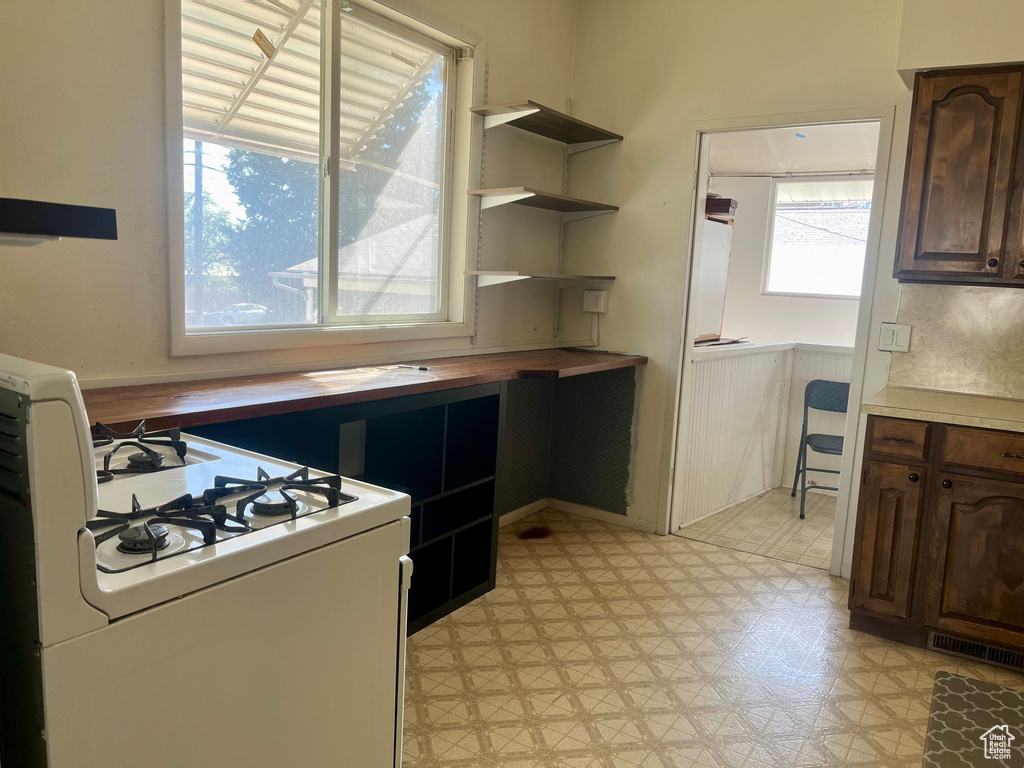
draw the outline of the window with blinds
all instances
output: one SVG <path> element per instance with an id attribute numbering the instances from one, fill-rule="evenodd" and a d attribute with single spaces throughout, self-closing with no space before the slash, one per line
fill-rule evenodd
<path id="1" fill-rule="evenodd" d="M 191 332 L 224 331 L 224 326 L 288 327 L 401 323 L 445 320 L 447 189 L 452 128 L 449 105 L 454 96 L 454 49 L 355 4 L 338 0 L 181 0 L 181 36 L 185 275 L 183 296 L 186 326 Z"/>

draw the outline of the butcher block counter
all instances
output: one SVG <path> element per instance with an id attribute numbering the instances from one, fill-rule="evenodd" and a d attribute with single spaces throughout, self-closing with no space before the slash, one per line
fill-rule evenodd
<path id="1" fill-rule="evenodd" d="M 444 358 L 390 365 L 261 375 L 87 390 L 82 393 L 89 418 L 115 428 L 132 428 L 144 418 L 149 429 L 184 428 L 303 411 L 524 378 L 562 378 L 647 364 L 644 356 L 570 349 L 552 349 Z"/>

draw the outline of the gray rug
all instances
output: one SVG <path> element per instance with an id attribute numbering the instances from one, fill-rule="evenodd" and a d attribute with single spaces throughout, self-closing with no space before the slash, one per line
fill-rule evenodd
<path id="1" fill-rule="evenodd" d="M 923 768 L 1024 768 L 1024 692 L 1019 691 L 945 672 L 938 672 L 936 676 L 923 760 Z"/>

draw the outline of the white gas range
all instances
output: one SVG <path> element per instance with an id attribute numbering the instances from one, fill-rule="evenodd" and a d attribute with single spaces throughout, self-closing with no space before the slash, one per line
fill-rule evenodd
<path id="1" fill-rule="evenodd" d="M 0 764 L 22 768 L 198 768 L 303 766 L 395 767 L 400 764 L 406 595 L 410 580 L 408 498 L 403 494 L 171 431 L 118 433 L 99 425 L 90 433 L 78 388 L 72 373 L 0 355 L 0 545 L 7 556 L 0 568 L 11 621 L 0 626 Z"/>

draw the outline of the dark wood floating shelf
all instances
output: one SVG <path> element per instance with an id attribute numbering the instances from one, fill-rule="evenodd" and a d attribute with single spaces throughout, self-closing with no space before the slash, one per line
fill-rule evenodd
<path id="1" fill-rule="evenodd" d="M 481 197 L 481 207 L 485 209 L 508 204 L 514 204 L 560 212 L 566 215 L 566 220 L 571 220 L 618 211 L 618 206 L 579 199 L 527 187 L 508 187 L 471 190 L 468 194 Z"/>
<path id="2" fill-rule="evenodd" d="M 487 129 L 501 125 L 507 125 L 567 144 L 570 154 L 623 140 L 623 136 L 585 122 L 530 100 L 524 100 L 504 104 L 488 105 L 472 108 L 471 111 L 484 117 L 484 127 Z"/>

